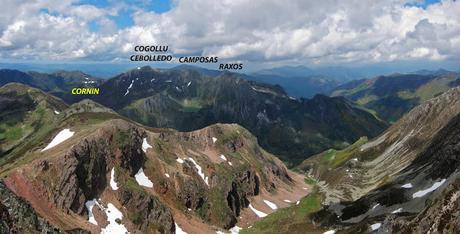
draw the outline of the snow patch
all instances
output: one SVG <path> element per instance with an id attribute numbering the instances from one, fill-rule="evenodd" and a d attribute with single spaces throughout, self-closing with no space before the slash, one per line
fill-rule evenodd
<path id="1" fill-rule="evenodd" d="M 177 158 L 176 161 L 181 164 L 185 163 L 184 162 L 184 160 L 180 158 Z"/>
<path id="2" fill-rule="evenodd" d="M 232 227 L 234 228 L 229 229 L 230 233 L 233 234 L 239 234 L 239 233 L 242 228 L 237 226 Z"/>
<path id="3" fill-rule="evenodd" d="M 205 183 L 209 186 L 208 180 L 208 176 L 207 178 L 202 170 L 202 167 L 198 165 L 194 159 L 190 157 L 187 159 L 190 160 L 195 166 L 198 172 L 199 176 L 203 179 Z"/>
<path id="4" fill-rule="evenodd" d="M 168 178 L 170 178 L 170 175 L 167 173 L 165 173 L 165 176 Z"/>
<path id="5" fill-rule="evenodd" d="M 441 181 L 437 182 L 434 183 L 431 187 L 424 190 L 421 190 L 417 192 L 412 195 L 413 198 L 422 197 L 431 192 L 435 190 L 440 187 L 444 182 L 445 184 L 446 179 L 442 179 Z"/>
<path id="6" fill-rule="evenodd" d="M 119 187 L 118 186 L 115 180 L 115 171 L 113 167 L 111 171 L 110 185 L 113 191 L 114 190 L 118 190 Z"/>
<path id="7" fill-rule="evenodd" d="M 286 199 L 285 201 L 284 199 L 284 202 L 289 203 L 291 203 L 291 201 Z"/>
<path id="8" fill-rule="evenodd" d="M 96 221 L 93 213 L 92 210 L 94 206 L 95 205 L 97 204 L 97 200 L 95 199 L 91 200 L 88 200 L 85 204 L 86 207 L 88 212 L 88 221 L 93 224 L 96 225 L 98 225 L 97 221 Z"/>
<path id="9" fill-rule="evenodd" d="M 300 200 L 296 202 L 296 205 L 299 205 L 300 204 Z"/>
<path id="10" fill-rule="evenodd" d="M 146 154 L 148 148 L 152 148 L 152 146 L 148 144 L 147 139 L 145 138 L 143 138 L 142 149 Z"/>
<path id="11" fill-rule="evenodd" d="M 47 146 L 43 149 L 40 151 L 42 152 L 51 148 L 52 148 L 68 139 L 74 135 L 74 132 L 73 132 L 68 129 L 63 129 L 65 130 L 60 131 Z"/>
<path id="12" fill-rule="evenodd" d="M 259 217 L 262 218 L 267 216 L 267 214 L 256 209 L 251 205 L 253 204 L 249 204 L 249 208 Z"/>
<path id="13" fill-rule="evenodd" d="M 267 200 L 263 200 L 266 205 L 269 206 L 272 210 L 276 210 L 278 208 L 276 204 Z"/>
<path id="14" fill-rule="evenodd" d="M 191 85 L 192 81 L 190 81 L 187 83 L 187 87 L 189 87 Z"/>
<path id="15" fill-rule="evenodd" d="M 228 163 L 231 167 L 232 166 L 232 162 L 229 161 Z"/>
<path id="16" fill-rule="evenodd" d="M 381 223 L 374 223 L 376 224 L 372 224 L 371 227 L 371 228 L 373 231 L 379 229 L 381 227 Z"/>
<path id="17" fill-rule="evenodd" d="M 178 234 L 187 234 L 185 231 L 184 232 L 176 222 L 175 225 L 175 233 Z"/>
<path id="18" fill-rule="evenodd" d="M 61 113 L 59 112 L 55 110 L 54 109 L 54 113 L 57 115 Z"/>
<path id="19" fill-rule="evenodd" d="M 215 143 L 217 140 L 217 138 L 213 137 L 212 138 L 213 143 Z"/>
<path id="20" fill-rule="evenodd" d="M 373 210 L 381 204 L 378 203 L 372 207 L 372 211 Z"/>
<path id="21" fill-rule="evenodd" d="M 323 233 L 324 234 L 333 234 L 337 231 L 333 230 L 329 230 Z"/>
<path id="22" fill-rule="evenodd" d="M 401 208 L 399 208 L 395 210 L 390 213 L 394 214 L 402 212 L 403 209 Z"/>
<path id="23" fill-rule="evenodd" d="M 129 95 L 129 92 L 132 87 L 134 83 L 134 80 L 132 80 L 126 91 L 127 92 L 123 95 L 126 96 L 128 93 Z"/>
<path id="24" fill-rule="evenodd" d="M 408 183 L 401 186 L 403 188 L 412 188 L 413 187 L 411 183 Z"/>
<path id="25" fill-rule="evenodd" d="M 114 233 L 118 234 L 119 233 L 128 233 L 128 231 L 124 225 L 120 223 L 117 222 L 117 220 L 121 221 L 123 217 L 123 216 L 122 212 L 115 207 L 112 203 L 108 203 L 108 207 L 104 210 L 107 216 L 107 220 L 109 223 L 105 228 L 101 229 L 101 233 L 103 234 Z"/>
<path id="26" fill-rule="evenodd" d="M 136 175 L 135 173 L 135 178 L 138 184 L 145 187 L 152 188 L 153 186 L 153 184 L 145 174 L 142 168 L 140 168 Z"/>
<path id="27" fill-rule="evenodd" d="M 224 155 L 220 155 L 220 158 L 225 161 L 227 161 L 226 157 Z"/>

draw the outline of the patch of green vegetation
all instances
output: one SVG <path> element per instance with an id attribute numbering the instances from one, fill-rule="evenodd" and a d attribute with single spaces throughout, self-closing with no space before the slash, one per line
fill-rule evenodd
<path id="1" fill-rule="evenodd" d="M 120 129 L 117 129 L 117 133 L 114 135 L 115 141 L 116 142 L 118 146 L 123 145 L 127 142 L 129 138 L 129 134 L 127 132 Z"/>
<path id="2" fill-rule="evenodd" d="M 23 133 L 23 131 L 21 127 L 17 126 L 10 126 L 4 123 L 0 124 L 0 140 L 14 141 L 19 139 L 22 137 Z"/>
<path id="3" fill-rule="evenodd" d="M 335 152 L 335 155 L 334 159 L 329 161 L 330 166 L 334 168 L 335 168 L 341 165 L 346 161 L 355 156 L 357 150 L 364 144 L 368 141 L 367 137 L 361 137 L 360 139 L 353 144 L 346 148 L 342 150 L 338 151 Z"/>
<path id="4" fill-rule="evenodd" d="M 323 159 L 326 161 L 332 161 L 335 157 L 337 151 L 334 149 L 330 149 L 324 154 Z"/>
<path id="5" fill-rule="evenodd" d="M 132 221 L 132 223 L 138 225 L 142 224 L 143 221 L 142 218 L 139 213 L 134 211 L 135 212 L 129 211 L 128 212 L 128 219 Z"/>
<path id="6" fill-rule="evenodd" d="M 301 199 L 299 205 L 295 205 L 285 208 L 279 209 L 275 212 L 269 215 L 260 221 L 253 224 L 251 228 L 241 230 L 240 234 L 249 234 L 272 233 L 306 233 L 308 225 L 311 225 L 309 215 L 320 210 L 322 197 L 315 188 L 315 190 L 307 196 Z"/>
<path id="7" fill-rule="evenodd" d="M 304 179 L 305 183 L 309 184 L 310 185 L 316 185 L 317 181 L 314 179 L 308 176 L 307 175 Z"/>
<path id="8" fill-rule="evenodd" d="M 397 93 L 398 97 L 402 98 L 403 99 L 411 99 L 416 97 L 416 95 L 414 93 L 407 90 L 403 90 L 405 91 L 400 91 Z"/>
<path id="9" fill-rule="evenodd" d="M 352 89 L 347 89 L 337 90 L 333 92 L 331 96 L 349 96 L 364 90 L 368 89 L 370 86 L 368 82 L 363 82 L 356 87 Z"/>
<path id="10" fill-rule="evenodd" d="M 203 106 L 200 100 L 201 99 L 195 98 L 191 98 L 193 99 L 185 99 L 181 101 L 177 102 L 182 106 L 181 111 L 186 112 L 195 112 L 199 111 L 202 107 Z"/>
<path id="11" fill-rule="evenodd" d="M 359 105 L 365 105 L 370 102 L 377 100 L 379 98 L 375 95 L 364 95 L 366 96 L 362 97 L 355 102 Z"/>
<path id="12" fill-rule="evenodd" d="M 146 195 L 147 195 L 146 191 L 139 185 L 138 184 L 134 179 L 130 177 L 130 178 L 127 179 L 124 185 L 128 190 L 133 192 L 140 193 Z"/>
<path id="13" fill-rule="evenodd" d="M 437 94 L 440 93 L 444 92 L 450 88 L 448 84 L 455 79 L 449 78 L 444 78 L 442 79 L 436 79 L 418 88 L 415 93 L 422 101 L 432 98 Z"/>

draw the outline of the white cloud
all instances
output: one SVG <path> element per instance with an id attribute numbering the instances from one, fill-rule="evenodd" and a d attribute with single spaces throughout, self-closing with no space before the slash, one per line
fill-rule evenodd
<path id="1" fill-rule="evenodd" d="M 119 10 L 126 6 L 122 4 L 105 8 L 100 8 L 90 5 L 78 5 L 69 0 L 63 1 L 51 0 L 23 1 L 19 2 L 6 0 L 0 11 L 0 55 L 2 59 L 87 60 L 104 60 L 109 61 L 127 59 L 135 44 L 167 44 L 173 53 L 214 55 L 231 60 L 254 61 L 293 61 L 316 64 L 378 62 L 405 60 L 439 60 L 460 59 L 460 2 L 447 0 L 429 6 L 425 9 L 407 4 L 414 1 L 395 0 L 387 1 L 361 0 L 335 0 L 315 1 L 295 0 L 286 2 L 273 0 L 177 0 L 170 11 L 161 14 L 150 12 L 137 8 L 133 15 L 134 26 L 119 30 L 109 16 L 119 15 Z M 97 22 L 100 30 L 93 33 L 89 27 L 91 22 Z"/>

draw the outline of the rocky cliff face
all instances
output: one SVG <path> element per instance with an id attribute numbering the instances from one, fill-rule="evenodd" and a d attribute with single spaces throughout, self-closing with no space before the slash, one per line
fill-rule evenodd
<path id="1" fill-rule="evenodd" d="M 46 221 L 42 218 L 38 216 L 30 205 L 25 201 L 17 196 L 6 187 L 4 183 L 0 181 L 0 233 L 46 233 L 55 234 L 64 233 L 56 227 L 51 225 Z"/>
<path id="2" fill-rule="evenodd" d="M 89 212 L 84 204 L 89 200 L 101 197 L 109 184 L 107 176 L 110 172 L 110 168 L 117 168 L 120 180 L 123 176 L 133 177 L 143 166 L 146 159 L 145 154 L 142 150 L 142 143 L 145 132 L 140 129 L 121 121 L 112 121 L 111 125 L 98 130 L 95 134 L 75 144 L 62 158 L 42 161 L 38 164 L 49 165 L 41 168 L 39 176 L 51 196 L 51 202 L 58 208 L 64 211 L 87 216 Z M 127 187 L 122 187 L 115 195 L 115 199 L 131 214 L 136 216 L 132 221 L 134 226 L 139 230 L 148 232 L 159 231 L 163 233 L 174 233 L 174 220 L 170 211 L 165 205 L 152 195 L 148 195 L 140 190 L 131 190 Z"/>
<path id="3" fill-rule="evenodd" d="M 123 217 L 116 222 L 134 233 L 175 233 L 177 222 L 185 229 L 193 229 L 195 225 L 201 225 L 205 233 L 231 228 L 241 221 L 240 217 L 246 212 L 254 216 L 248 208 L 249 204 L 255 202 L 259 196 L 286 190 L 303 184 L 297 185 L 282 162 L 265 151 L 257 144 L 256 138 L 243 128 L 237 125 L 217 125 L 191 132 L 179 132 L 168 129 L 147 129 L 139 125 L 118 118 L 113 113 L 97 115 L 81 112 L 70 113 L 66 109 L 66 118 L 55 124 L 60 127 L 44 139 L 43 143 L 28 149 L 28 153 L 22 159 L 31 161 L 9 171 L 6 179 L 10 188 L 30 202 L 40 215 L 67 231 L 77 228 L 98 232 L 108 227 L 111 223 L 107 212 L 111 206 L 119 210 Z M 73 136 L 56 146 L 45 151 L 41 151 L 63 127 L 75 132 Z M 296 197 L 292 191 L 282 193 Z M 280 207 L 290 205 L 281 202 Z M 94 204 L 90 209 L 87 204 Z M 50 214 L 46 209 L 53 209 Z"/>

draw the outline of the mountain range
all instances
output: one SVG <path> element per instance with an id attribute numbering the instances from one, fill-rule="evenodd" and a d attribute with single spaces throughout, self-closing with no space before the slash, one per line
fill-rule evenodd
<path id="1" fill-rule="evenodd" d="M 215 123 L 237 123 L 249 130 L 257 137 L 261 146 L 293 165 L 311 155 L 331 146 L 341 147 L 363 136 L 374 137 L 387 127 L 386 123 L 375 118 L 370 114 L 341 97 L 333 98 L 322 95 L 318 95 L 311 99 L 294 99 L 288 96 L 281 87 L 241 79 L 237 74 L 225 73 L 215 77 L 207 76 L 192 70 L 158 70 L 147 67 L 141 67 L 119 75 L 105 82 L 98 87 L 102 90 L 100 95 L 95 95 L 91 98 L 95 101 L 114 110 L 127 117 L 148 126 L 157 127 L 166 127 L 186 131 L 196 130 Z M 334 121 L 339 117 L 343 121 Z"/>
<path id="2" fill-rule="evenodd" d="M 343 96 L 370 110 L 383 120 L 390 122 L 395 122 L 406 113 L 419 104 L 444 92 L 450 88 L 455 87 L 460 85 L 460 73 L 452 72 L 444 70 L 436 71 L 420 71 L 410 74 L 395 74 L 387 76 L 380 76 L 370 79 L 356 80 L 337 87 L 331 92 L 331 96 Z"/>
<path id="3" fill-rule="evenodd" d="M 76 71 L 44 73 L 0 69 L 0 232 L 5 233 L 308 233 L 456 233 L 460 231 L 458 216 L 460 187 L 458 157 L 460 153 L 460 93 L 458 73 L 446 71 L 419 71 L 409 74 L 396 74 L 349 82 L 332 91 L 332 96 L 318 94 L 309 99 L 291 97 L 281 86 L 251 80 L 241 74 L 191 68 L 187 66 L 169 69 L 137 68 L 104 80 Z M 72 87 L 91 87 L 100 89 L 100 95 L 70 95 Z"/>

